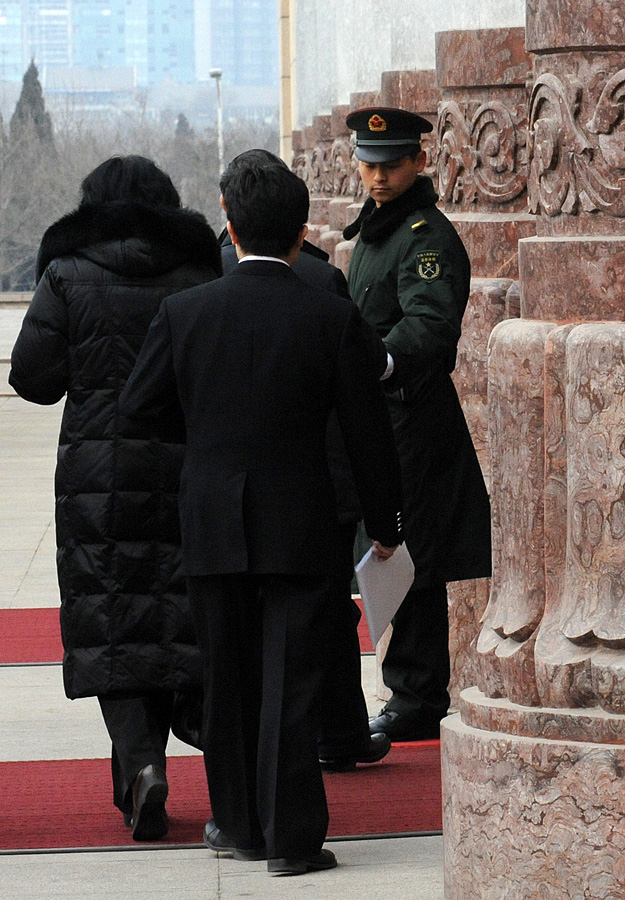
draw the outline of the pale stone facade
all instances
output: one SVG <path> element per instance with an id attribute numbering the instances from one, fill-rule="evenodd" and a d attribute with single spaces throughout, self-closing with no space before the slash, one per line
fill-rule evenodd
<path id="1" fill-rule="evenodd" d="M 294 19 L 295 99 L 295 126 L 300 129 L 311 123 L 315 115 L 330 113 L 333 107 L 349 103 L 351 93 L 378 90 L 380 73 L 386 71 L 435 69 L 435 33 L 462 29 L 505 28 L 524 25 L 525 0 L 474 0 L 431 2 L 424 0 L 291 0 L 291 15 Z"/>

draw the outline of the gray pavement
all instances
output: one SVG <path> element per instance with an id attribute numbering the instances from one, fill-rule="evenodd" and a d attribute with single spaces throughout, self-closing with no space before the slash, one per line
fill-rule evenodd
<path id="1" fill-rule="evenodd" d="M 240 897 L 267 898 L 306 897 L 315 900 L 443 900 L 442 838 L 432 837 L 327 842 L 340 860 L 336 870 L 291 878 L 269 877 L 264 863 L 238 862 L 203 849 L 147 849 L 139 845 L 127 850 L 106 850 L 94 852 L 0 853 L 0 896 L 5 900 L 84 900 L 124 900 L 137 894 L 148 900 L 229 900 Z M 0 307 L 0 384 L 0 608 L 55 607 L 59 602 L 54 563 L 53 472 L 62 404 L 39 408 L 16 397 L 6 385 L 7 362 L 24 310 Z M 109 743 L 95 699 L 69 702 L 63 694 L 60 665 L 53 665 L 0 666 L 0 761 L 108 757 Z M 363 657 L 363 684 L 370 709 L 377 712 L 381 703 L 375 695 L 375 657 Z M 172 739 L 170 755 L 187 755 L 195 751 Z"/>

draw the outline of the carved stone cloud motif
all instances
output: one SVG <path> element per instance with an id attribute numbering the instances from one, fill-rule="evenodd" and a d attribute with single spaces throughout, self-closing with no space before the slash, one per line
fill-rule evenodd
<path id="1" fill-rule="evenodd" d="M 527 179 L 526 143 L 523 112 L 515 119 L 504 102 L 495 100 L 481 104 L 469 120 L 455 101 L 444 102 L 439 109 L 438 128 L 438 156 L 437 160 L 438 186 L 441 199 L 447 202 L 470 204 L 501 204 L 511 202 L 525 191 Z"/>
<path id="2" fill-rule="evenodd" d="M 357 200 L 363 194 L 363 187 L 358 172 L 358 161 L 354 155 L 352 142 L 347 138 L 337 138 L 326 146 L 318 144 L 311 148 L 301 150 L 293 159 L 293 171 L 306 182 L 311 196 L 324 195 L 334 197 L 352 197 Z"/>
<path id="3" fill-rule="evenodd" d="M 535 82 L 530 100 L 529 147 L 531 161 L 528 187 L 530 211 L 553 217 L 563 214 L 575 214 L 581 210 L 590 213 L 600 211 L 616 217 L 625 217 L 625 68 L 610 77 L 604 72 L 595 73 L 594 82 L 605 81 L 590 118 L 586 123 L 579 121 L 585 87 L 577 78 L 544 73 Z"/>
<path id="4" fill-rule="evenodd" d="M 625 714 L 625 680 L 623 676 L 623 650 L 625 646 L 625 585 L 623 577 L 625 562 L 625 325 L 614 321 L 565 326 L 553 332 L 552 343 L 561 345 L 561 363 L 551 367 L 553 388 L 545 393 L 550 406 L 556 397 L 563 401 L 558 418 L 553 415 L 552 440 L 547 451 L 547 480 L 555 489 L 546 493 L 545 506 L 550 534 L 560 536 L 547 551 L 546 568 L 548 575 L 546 610 L 536 643 L 536 669 L 538 689 L 543 705 L 555 707 L 598 706 L 612 713 Z M 562 518 L 568 523 L 563 533 Z"/>

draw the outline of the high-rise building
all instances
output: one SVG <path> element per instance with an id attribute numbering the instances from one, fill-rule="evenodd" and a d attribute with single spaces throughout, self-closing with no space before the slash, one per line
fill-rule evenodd
<path id="1" fill-rule="evenodd" d="M 125 36 L 126 32 L 126 0 L 72 0 L 71 61 L 73 66 L 94 67 L 110 67 L 124 65 L 126 60 Z"/>
<path id="2" fill-rule="evenodd" d="M 194 26 L 194 0 L 148 0 L 148 27 L 147 34 L 148 62 L 148 84 L 171 80 L 182 83 L 191 83 L 195 81 Z"/>
<path id="3" fill-rule="evenodd" d="M 72 0 L 72 65 L 90 67 L 134 66 L 138 85 L 147 85 L 169 80 L 180 83 L 191 83 L 195 80 L 193 0 L 118 0 Z"/>
<path id="4" fill-rule="evenodd" d="M 23 5 L 22 0 L 0 0 L 0 79 L 8 81 L 18 81 L 23 77 L 26 67 L 23 55 Z"/>
<path id="5" fill-rule="evenodd" d="M 38 66 L 68 66 L 71 62 L 71 23 L 70 16 L 71 0 L 23 0 L 23 22 L 28 61 L 35 59 Z"/>
<path id="6" fill-rule="evenodd" d="M 87 84 L 106 82 L 105 70 L 111 70 L 111 80 L 118 84 L 122 72 L 128 73 L 132 85 L 149 88 L 171 84 L 189 85 L 210 80 L 210 69 L 222 69 L 224 89 L 230 89 L 231 106 L 267 108 L 277 103 L 278 65 L 278 0 L 0 0 L 0 80 L 19 82 L 30 61 L 35 60 L 44 88 L 49 84 L 58 93 L 84 91 Z"/>
<path id="7" fill-rule="evenodd" d="M 278 13 L 277 0 L 211 0 L 211 23 L 210 54 L 213 66 L 222 69 L 224 84 L 247 86 L 260 86 L 278 83 Z"/>

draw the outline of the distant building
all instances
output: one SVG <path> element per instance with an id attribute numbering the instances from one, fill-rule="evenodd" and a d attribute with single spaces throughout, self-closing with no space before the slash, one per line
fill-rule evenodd
<path id="1" fill-rule="evenodd" d="M 44 93 L 55 103 L 66 103 L 73 108 L 91 112 L 128 109 L 141 90 L 143 107 L 157 116 L 164 109 L 184 109 L 198 124 L 213 121 L 216 98 L 209 71 L 218 67 L 222 72 L 224 117 L 268 120 L 278 116 L 278 0 L 0 0 L 0 81 L 4 85 L 0 100 L 5 107 L 32 59 L 37 64 Z"/>
<path id="2" fill-rule="evenodd" d="M 104 68 L 135 67 L 137 85 L 145 87 L 168 81 L 187 85 L 208 80 L 211 68 L 222 68 L 224 85 L 261 87 L 278 83 L 278 15 L 277 0 L 0 0 L 0 78 L 5 81 L 19 81 L 32 58 L 41 72 L 58 67 Z"/>
<path id="3" fill-rule="evenodd" d="M 5 81 L 21 81 L 29 62 L 24 63 L 22 26 L 24 21 L 22 0 L 9 0 L 4 2 L 0 1 L 0 80 Z"/>
<path id="4" fill-rule="evenodd" d="M 90 67 L 135 66 L 137 83 L 144 86 L 170 79 L 179 83 L 192 83 L 195 79 L 194 40 L 194 15 L 193 0 L 89 0 L 72 0 L 72 65 Z"/>
<path id="5" fill-rule="evenodd" d="M 213 66 L 222 69 L 224 83 L 239 86 L 261 86 L 278 83 L 278 11 L 277 0 L 204 0 L 211 8 L 209 55 Z M 196 0 L 196 6 L 202 6 L 202 0 Z"/>
<path id="6" fill-rule="evenodd" d="M 48 65 L 57 66 L 68 66 L 71 60 L 70 21 L 70 0 L 0 0 L 0 76 L 3 81 L 21 81 L 32 58 L 36 59 L 39 68 Z"/>
<path id="7" fill-rule="evenodd" d="M 97 66 L 108 68 L 126 65 L 127 54 L 126 1 L 122 0 L 73 0 L 71 40 L 72 44 L 72 66 L 91 67 Z"/>
<path id="8" fill-rule="evenodd" d="M 60 108 L 71 109 L 74 113 L 83 112 L 92 115 L 107 115 L 111 113 L 134 112 L 136 108 L 136 85 L 134 68 L 126 66 L 92 67 L 74 66 L 70 67 L 52 67 L 48 69 L 45 85 L 45 94 L 47 103 L 51 111 Z"/>
<path id="9" fill-rule="evenodd" d="M 66 66 L 71 64 L 71 22 L 70 18 L 71 0 L 23 0 L 23 26 L 26 46 L 28 50 L 28 60 L 35 59 L 39 68 L 46 66 Z"/>

